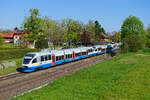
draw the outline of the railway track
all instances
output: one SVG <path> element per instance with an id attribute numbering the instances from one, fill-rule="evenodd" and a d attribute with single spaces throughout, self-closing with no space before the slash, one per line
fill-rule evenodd
<path id="1" fill-rule="evenodd" d="M 10 84 L 4 84 L 1 86 L 0 87 L 0 100 L 2 100 L 10 98 L 21 94 L 28 91 L 36 88 L 49 83 L 52 82 L 57 79 L 65 75 L 71 74 L 77 71 L 78 70 L 88 67 L 100 62 L 101 61 L 105 60 L 103 55 L 99 55 L 101 56 L 90 57 L 92 58 L 85 59 L 70 63 L 62 65 L 55 67 L 50 68 L 45 70 L 35 72 L 27 74 L 22 73 L 24 74 L 18 73 L 2 77 L 0 77 L 0 83 L 4 81 L 6 81 Z M 12 81 L 8 81 L 13 79 L 13 78 L 17 80 L 10 82 Z M 108 54 L 107 56 L 107 59 L 111 58 Z M 27 76 L 28 74 L 28 77 L 24 77 Z M 15 78 L 20 78 L 18 79 Z M 50 69 L 52 70 L 49 70 Z M 34 75 L 35 74 L 37 75 Z"/>
<path id="2" fill-rule="evenodd" d="M 6 80 L 17 77 L 20 77 L 24 75 L 26 73 L 22 73 L 18 72 L 16 73 L 15 73 L 3 76 L 0 77 L 0 82 Z"/>

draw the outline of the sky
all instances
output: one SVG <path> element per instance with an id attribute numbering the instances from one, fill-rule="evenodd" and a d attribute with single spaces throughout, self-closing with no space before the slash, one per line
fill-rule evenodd
<path id="1" fill-rule="evenodd" d="M 137 16 L 143 23 L 145 28 L 147 28 L 150 23 L 150 0 L 0 0 L 0 29 L 9 29 L 13 30 L 16 27 L 20 27 L 23 22 L 25 18 L 25 17 L 29 16 L 29 11 L 31 8 L 35 8 L 39 9 L 41 17 L 42 16 L 49 16 L 51 19 L 56 20 L 60 20 L 64 18 L 70 18 L 84 22 L 86 24 L 90 19 L 94 21 L 98 19 L 99 22 L 106 31 L 107 32 L 117 31 L 120 30 L 122 24 L 125 19 L 126 18 L 131 15 L 133 16 Z"/>

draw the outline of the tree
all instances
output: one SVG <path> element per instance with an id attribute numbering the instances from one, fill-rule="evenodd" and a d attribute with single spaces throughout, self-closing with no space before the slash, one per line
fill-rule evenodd
<path id="1" fill-rule="evenodd" d="M 146 31 L 144 30 L 144 26 L 142 22 L 141 23 L 140 19 L 134 16 L 131 16 L 127 17 L 123 23 L 123 25 L 121 27 L 121 37 L 122 39 L 129 35 L 133 34 L 134 36 L 134 34 L 144 38 L 146 41 Z"/>
<path id="2" fill-rule="evenodd" d="M 94 23 L 91 19 L 90 21 L 89 19 L 88 24 L 86 24 L 86 30 L 87 32 L 90 36 L 92 41 L 95 41 L 95 30 Z"/>
<path id="3" fill-rule="evenodd" d="M 0 33 L 9 33 L 13 31 L 9 29 L 2 30 L 4 29 L 0 29 Z"/>
<path id="4" fill-rule="evenodd" d="M 41 33 L 42 35 L 43 29 L 43 20 L 40 16 L 39 11 L 38 9 L 30 9 L 30 16 L 26 18 L 25 19 L 24 23 L 23 24 L 23 29 L 25 30 L 30 34 L 26 34 L 26 40 L 30 42 L 32 42 L 39 39 L 40 35 Z"/>
<path id="5" fill-rule="evenodd" d="M 59 22 L 52 20 L 48 17 L 45 17 L 44 20 L 44 25 L 45 23 L 44 28 L 44 34 L 50 42 L 52 42 L 54 46 L 56 45 L 60 45 L 64 42 L 66 41 L 66 31 L 61 25 Z"/>
<path id="6" fill-rule="evenodd" d="M 120 32 L 115 31 L 111 32 L 114 34 L 111 36 L 112 41 L 115 42 L 120 42 L 121 40 L 121 32 L 119 31 Z"/>
<path id="7" fill-rule="evenodd" d="M 102 39 L 102 34 L 105 34 L 105 31 L 103 27 L 102 28 L 98 21 L 95 21 L 95 40 L 100 41 L 98 40 Z"/>
<path id="8" fill-rule="evenodd" d="M 86 30 L 84 30 L 82 35 L 81 36 L 81 41 L 83 45 L 87 46 L 90 42 L 90 37 Z"/>
<path id="9" fill-rule="evenodd" d="M 150 25 L 149 25 L 146 31 L 147 31 L 147 36 L 149 40 L 150 38 Z"/>
<path id="10" fill-rule="evenodd" d="M 72 43 L 77 43 L 80 39 L 80 34 L 82 33 L 83 27 L 82 23 L 78 21 L 72 20 L 74 19 L 68 18 L 70 19 L 63 19 L 62 21 L 62 25 L 61 23 L 62 28 L 67 30 L 67 41 L 74 42 Z"/>
<path id="11" fill-rule="evenodd" d="M 148 47 L 150 47 L 150 25 L 149 25 L 146 31 L 147 31 L 147 37 L 148 39 L 146 45 Z"/>
<path id="12" fill-rule="evenodd" d="M 46 36 L 42 36 L 42 34 L 36 42 L 35 47 L 38 48 L 43 49 L 48 47 L 48 40 L 44 37 Z"/>

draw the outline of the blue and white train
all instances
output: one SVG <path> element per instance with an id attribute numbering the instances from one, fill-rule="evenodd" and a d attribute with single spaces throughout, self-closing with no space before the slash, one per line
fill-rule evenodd
<path id="1" fill-rule="evenodd" d="M 81 47 L 69 49 L 55 50 L 49 50 L 38 52 L 33 52 L 27 53 L 24 57 L 21 69 L 22 72 L 31 72 L 41 69 L 50 68 L 48 67 L 59 65 L 61 64 L 70 62 L 75 61 L 82 59 L 83 59 L 94 56 L 103 54 L 107 52 L 107 48 L 110 47 L 113 49 L 111 50 L 117 50 L 119 48 L 120 44 L 115 43 L 117 44 L 100 45 L 98 45 L 90 47 Z"/>

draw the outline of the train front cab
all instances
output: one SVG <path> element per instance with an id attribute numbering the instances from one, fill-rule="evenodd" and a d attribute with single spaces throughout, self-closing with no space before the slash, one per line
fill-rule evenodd
<path id="1" fill-rule="evenodd" d="M 31 59 L 29 60 L 31 61 L 27 61 L 26 57 L 30 54 L 25 55 L 21 69 L 21 72 L 30 72 L 40 69 L 46 68 L 52 66 L 51 54 L 47 54 L 49 53 L 43 55 L 43 53 L 41 54 L 42 53 L 37 53 L 39 54 L 35 56 Z"/>

